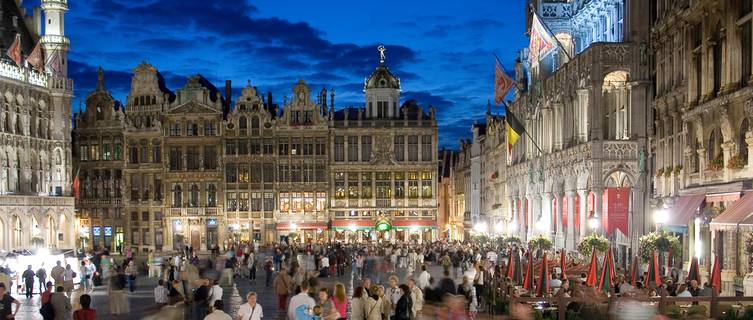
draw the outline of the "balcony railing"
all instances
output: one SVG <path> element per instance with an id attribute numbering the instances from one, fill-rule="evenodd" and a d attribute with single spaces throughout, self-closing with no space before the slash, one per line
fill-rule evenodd
<path id="1" fill-rule="evenodd" d="M 67 206 L 72 207 L 75 205 L 75 201 L 73 197 L 44 196 L 34 196 L 12 195 L 0 195 L 0 207 L 11 206 Z"/>
<path id="2" fill-rule="evenodd" d="M 70 79 L 55 77 L 51 75 L 36 72 L 28 68 L 19 67 L 8 61 L 2 61 L 0 64 L 0 77 L 3 77 L 31 84 L 31 85 L 69 92 L 73 92 L 73 81 Z"/>

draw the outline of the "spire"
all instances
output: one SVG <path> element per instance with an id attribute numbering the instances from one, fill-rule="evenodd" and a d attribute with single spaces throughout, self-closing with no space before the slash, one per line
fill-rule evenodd
<path id="1" fill-rule="evenodd" d="M 98 69 L 98 78 L 96 87 L 96 91 L 104 91 L 106 90 L 104 84 L 104 73 L 102 68 L 101 65 Z"/>
<path id="2" fill-rule="evenodd" d="M 488 100 L 487 105 L 487 109 L 486 113 L 489 115 L 491 115 L 491 105 L 490 100 Z"/>

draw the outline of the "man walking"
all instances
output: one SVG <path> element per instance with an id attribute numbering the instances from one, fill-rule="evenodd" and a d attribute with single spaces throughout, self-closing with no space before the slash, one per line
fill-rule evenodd
<path id="1" fill-rule="evenodd" d="M 34 278 L 35 274 L 32 270 L 32 265 L 28 265 L 28 269 L 23 272 L 22 277 L 24 281 L 26 292 L 26 296 L 27 298 L 31 298 L 33 294 L 33 290 Z"/>
<path id="2" fill-rule="evenodd" d="M 72 306 L 69 297 L 65 295 L 65 288 L 61 285 L 56 287 L 56 292 L 52 294 L 49 302 L 52 306 L 54 310 L 55 319 L 64 320 L 69 320 L 71 316 L 72 310 Z"/>
<path id="3" fill-rule="evenodd" d="M 40 294 L 44 292 L 46 289 L 46 283 L 47 273 L 45 268 L 44 267 L 44 263 L 36 272 L 36 276 L 39 282 L 39 284 Z"/>
<path id="4" fill-rule="evenodd" d="M 279 314 L 282 314 L 286 312 L 287 303 L 287 299 L 292 285 L 292 279 L 288 273 L 286 266 L 282 266 L 281 270 L 277 275 L 274 281 L 274 286 L 278 299 L 278 306 Z"/>
<path id="5" fill-rule="evenodd" d="M 56 261 L 56 266 L 52 268 L 51 273 L 51 277 L 53 278 L 55 287 L 56 286 L 62 286 L 63 284 L 65 270 L 66 269 L 61 266 L 61 261 Z"/>

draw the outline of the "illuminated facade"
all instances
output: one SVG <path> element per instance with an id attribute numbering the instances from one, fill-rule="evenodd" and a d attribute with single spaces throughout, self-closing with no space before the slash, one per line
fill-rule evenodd
<path id="1" fill-rule="evenodd" d="M 722 264 L 722 295 L 734 295 L 735 278 L 751 272 L 748 255 L 745 249 L 745 240 L 753 225 L 748 217 L 753 211 L 751 185 L 753 174 L 753 135 L 751 131 L 753 91 L 751 87 L 753 37 L 751 29 L 752 4 L 750 0 L 731 1 L 657 1 L 652 9 L 652 45 L 656 75 L 654 109 L 654 137 L 653 141 L 655 210 L 664 209 L 677 218 L 671 222 L 683 233 L 685 262 L 692 256 L 698 256 L 702 269 L 709 270 L 716 255 Z M 745 295 L 753 294 L 753 284 L 746 280 Z"/>
<path id="2" fill-rule="evenodd" d="M 648 48 L 649 19 L 645 13 L 650 1 L 603 0 L 599 1 L 536 1 L 532 8 L 558 40 L 556 52 L 535 63 L 528 61 L 525 49 L 515 70 L 519 90 L 510 106 L 539 148 L 541 153 L 528 137 L 521 137 L 508 156 L 509 163 L 506 174 L 507 219 L 518 227 L 517 234 L 524 239 L 542 234 L 553 239 L 556 246 L 574 250 L 579 238 L 590 232 L 587 221 L 592 218 L 599 223 L 595 231 L 605 233 L 616 245 L 616 258 L 623 266 L 632 249 L 637 247 L 638 237 L 651 229 L 653 225 L 647 211 L 649 178 L 647 172 L 649 128 L 644 124 L 650 119 L 649 107 L 651 95 Z"/>
<path id="3" fill-rule="evenodd" d="M 3 48 L 9 48 L 17 38 L 20 42 L 20 60 L 31 52 L 38 42 L 43 49 L 45 57 L 55 57 L 62 62 L 54 72 L 48 68 L 44 73 L 34 70 L 22 61 L 18 64 L 3 51 L 0 61 L 0 166 L 0 248 L 7 250 L 30 249 L 34 246 L 46 246 L 69 250 L 76 246 L 75 229 L 74 200 L 71 196 L 71 100 L 73 93 L 73 83 L 67 76 L 66 64 L 69 40 L 63 33 L 63 17 L 68 7 L 65 0 L 41 0 L 41 12 L 35 8 L 33 16 L 28 16 L 19 1 L 3 0 L 2 40 Z M 42 35 L 42 10 L 46 18 L 45 31 Z"/>
<path id="4" fill-rule="evenodd" d="M 151 65 L 142 63 L 133 70 L 131 89 L 125 107 L 114 101 L 105 88 L 101 73 L 98 87 L 86 100 L 87 108 L 77 116 L 75 148 L 82 185 L 81 199 L 77 202 L 90 248 L 95 245 L 117 250 L 130 246 L 137 250 L 173 250 L 189 244 L 199 250 L 206 250 L 229 239 L 250 240 L 266 243 L 294 240 L 305 242 L 350 241 L 357 239 L 436 239 L 437 129 L 432 109 L 427 113 L 412 100 L 399 107 L 399 82 L 382 63 L 366 83 L 367 107 L 334 110 L 334 91 L 323 90 L 314 94 L 302 79 L 293 86 L 291 99 L 285 98 L 281 108 L 272 102 L 271 92 L 261 96 L 249 82 L 233 103 L 229 98 L 230 84 L 226 83 L 225 95 L 200 75 L 189 77 L 185 86 L 173 92 L 166 88 L 159 72 Z M 387 232 L 376 232 L 378 222 L 389 227 Z"/>

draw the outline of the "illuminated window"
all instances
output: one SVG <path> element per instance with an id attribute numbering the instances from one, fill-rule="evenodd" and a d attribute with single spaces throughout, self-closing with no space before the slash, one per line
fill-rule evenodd
<path id="1" fill-rule="evenodd" d="M 358 198 L 359 193 L 358 188 L 358 173 L 348 173 L 348 197 L 351 198 Z"/>
<path id="2" fill-rule="evenodd" d="M 228 211 L 236 211 L 237 207 L 237 194 L 233 192 L 230 192 L 226 194 L 226 207 Z"/>
<path id="3" fill-rule="evenodd" d="M 248 211 L 249 207 L 249 193 L 247 192 L 240 192 L 239 194 L 239 198 L 238 207 L 239 211 Z"/>
<path id="4" fill-rule="evenodd" d="M 249 182 L 249 169 L 247 165 L 243 164 L 242 164 L 238 166 L 238 182 L 242 183 L 246 183 Z"/>
<path id="5" fill-rule="evenodd" d="M 275 204 L 274 193 L 269 192 L 265 193 L 264 192 L 263 207 L 264 205 L 263 210 L 268 211 L 274 211 L 275 207 Z"/>
<path id="6" fill-rule="evenodd" d="M 293 193 L 292 194 L 292 211 L 296 213 L 304 211 L 303 210 L 303 201 L 302 196 L 300 192 L 295 192 Z"/>
<path id="7" fill-rule="evenodd" d="M 317 192 L 316 195 L 316 211 L 324 211 L 326 207 L 326 193 L 322 192 Z"/>
<path id="8" fill-rule="evenodd" d="M 315 204 L 314 193 L 310 192 L 306 192 L 304 193 L 303 194 L 303 200 L 304 198 L 303 208 L 305 212 L 313 212 L 315 209 Z"/>
<path id="9" fill-rule="evenodd" d="M 407 194 L 408 198 L 418 198 L 419 194 L 418 189 L 419 182 L 418 184 L 418 173 L 416 172 L 409 172 L 408 175 L 408 190 Z"/>
<path id="10" fill-rule="evenodd" d="M 258 192 L 255 192 L 251 194 L 251 203 L 250 208 L 251 206 L 251 211 L 257 212 L 262 210 L 262 193 Z"/>
<path id="11" fill-rule="evenodd" d="M 361 198 L 368 199 L 372 198 L 372 176 L 371 172 L 365 172 L 361 174 Z"/>
<path id="12" fill-rule="evenodd" d="M 282 193 L 279 193 L 280 212 L 282 213 L 286 213 L 290 211 L 290 197 L 289 193 L 285 192 L 280 192 Z"/>

